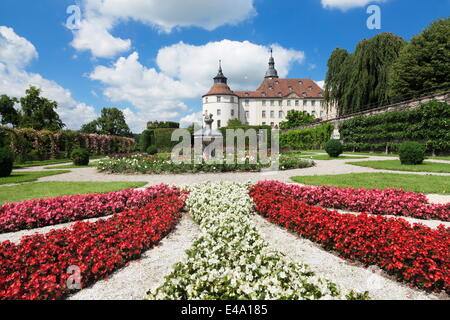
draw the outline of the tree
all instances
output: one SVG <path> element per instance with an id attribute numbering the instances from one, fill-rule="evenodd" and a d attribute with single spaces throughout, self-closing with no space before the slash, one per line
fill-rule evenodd
<path id="1" fill-rule="evenodd" d="M 392 96 L 418 95 L 420 92 L 425 91 L 438 87 L 447 88 L 450 84 L 450 18 L 446 18 L 437 21 L 432 24 L 420 34 L 412 38 L 410 42 L 401 51 L 397 61 L 393 64 L 390 75 L 389 88 Z"/>
<path id="2" fill-rule="evenodd" d="M 332 102 L 337 104 L 339 114 L 345 114 L 360 111 L 364 109 L 376 108 L 389 102 L 388 78 L 391 66 L 397 59 L 402 47 L 405 45 L 405 41 L 400 37 L 391 33 L 381 33 L 369 39 L 365 39 L 358 43 L 354 53 L 350 54 L 346 51 L 342 49 L 338 49 L 334 50 L 328 62 L 328 70 L 326 79 L 325 98 L 329 103 Z"/>
<path id="3" fill-rule="evenodd" d="M 10 124 L 14 127 L 18 126 L 20 122 L 20 116 L 18 112 L 14 107 L 15 105 L 18 101 L 16 98 L 10 98 L 9 96 L 5 95 L 1 95 L 0 98 L 0 108 L 1 124 L 6 125 L 6 124 Z"/>
<path id="4" fill-rule="evenodd" d="M 42 130 L 59 131 L 66 125 L 61 120 L 56 110 L 58 106 L 57 102 L 49 100 L 40 96 L 41 90 L 33 86 L 26 90 L 26 96 L 20 99 L 21 108 L 20 113 L 20 127 L 25 128 L 32 128 L 36 130 Z"/>
<path id="5" fill-rule="evenodd" d="M 116 108 L 103 108 L 101 112 L 101 116 L 97 119 L 89 123 L 82 126 L 81 131 L 84 133 L 95 133 L 102 134 L 120 136 L 131 137 L 133 136 L 125 120 L 124 115 L 122 111 Z"/>
<path id="6" fill-rule="evenodd" d="M 281 122 L 280 127 L 280 129 L 284 129 L 282 130 L 289 129 L 304 126 L 312 123 L 316 120 L 314 116 L 311 115 L 305 111 L 289 110 L 286 117 L 287 121 Z"/>

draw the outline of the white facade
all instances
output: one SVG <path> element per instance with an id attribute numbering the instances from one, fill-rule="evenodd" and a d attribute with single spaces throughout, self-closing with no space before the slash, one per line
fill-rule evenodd
<path id="1" fill-rule="evenodd" d="M 232 91 L 227 84 L 227 78 L 223 75 L 221 66 L 218 74 L 214 79 L 214 84 L 208 93 L 203 96 L 203 114 L 212 114 L 214 120 L 213 129 L 227 126 L 229 120 L 239 119 L 243 124 L 254 125 L 268 125 L 279 128 L 281 122 L 286 121 L 287 112 L 291 110 L 305 111 L 316 118 L 325 120 L 336 117 L 336 108 L 333 107 L 328 109 L 323 99 L 324 92 L 315 82 L 309 79 L 279 79 L 276 71 L 273 57 L 270 58 L 269 65 L 269 69 L 263 82 L 259 88 L 255 91 Z"/>

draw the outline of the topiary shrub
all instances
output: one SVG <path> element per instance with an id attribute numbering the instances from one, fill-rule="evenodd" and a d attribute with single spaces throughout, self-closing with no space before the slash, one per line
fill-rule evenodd
<path id="1" fill-rule="evenodd" d="M 154 155 L 158 153 L 158 150 L 156 146 L 152 145 L 148 147 L 146 151 L 148 153 L 146 154 L 153 155 Z"/>
<path id="2" fill-rule="evenodd" d="M 81 166 L 87 166 L 89 163 L 89 153 L 87 149 L 80 148 L 72 151 L 71 158 L 73 161 L 74 165 Z"/>
<path id="3" fill-rule="evenodd" d="M 421 144 L 417 142 L 411 142 L 413 141 L 409 142 L 405 142 L 400 145 L 399 150 L 399 154 L 400 160 L 402 164 L 411 165 L 415 165 L 423 163 L 425 156 L 425 147 Z"/>
<path id="4" fill-rule="evenodd" d="M 328 154 L 330 157 L 334 157 L 336 158 L 340 156 L 338 155 L 341 155 L 343 151 L 343 147 L 341 142 L 338 140 L 336 140 L 332 139 L 327 142 L 325 146 L 325 150 Z"/>
<path id="5" fill-rule="evenodd" d="M 12 152 L 11 151 L 8 147 L 2 147 L 4 148 L 0 148 L 0 177 L 6 177 L 10 176 L 13 168 L 14 157 Z"/>

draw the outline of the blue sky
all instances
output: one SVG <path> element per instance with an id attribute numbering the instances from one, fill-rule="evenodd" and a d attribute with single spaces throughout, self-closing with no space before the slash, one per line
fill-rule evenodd
<path id="1" fill-rule="evenodd" d="M 256 88 L 261 81 L 267 65 L 269 47 L 273 46 L 278 69 L 282 76 L 293 78 L 310 78 L 317 81 L 325 79 L 327 58 L 335 47 L 352 50 L 361 39 L 371 37 L 381 32 L 393 32 L 408 40 L 438 18 L 447 17 L 450 11 L 450 0 L 413 1 L 409 0 L 370 1 L 366 0 L 194 0 L 188 1 L 167 0 L 163 3 L 155 0 L 73 0 L 1 0 L 0 5 L 0 94 L 20 96 L 29 84 L 40 85 L 45 95 L 60 102 L 59 112 L 69 127 L 75 129 L 96 117 L 102 107 L 118 107 L 124 110 L 128 121 L 135 132 L 141 131 L 148 120 L 182 120 L 188 122 L 198 118 L 201 107 L 201 95 L 207 91 L 217 70 L 217 59 L 223 59 L 224 71 L 233 90 Z M 369 15 L 365 11 L 370 4 L 377 4 L 381 9 L 381 30 L 369 30 L 365 24 Z M 80 29 L 70 30 L 65 26 L 68 16 L 66 10 L 69 5 L 78 5 L 82 11 Z"/>

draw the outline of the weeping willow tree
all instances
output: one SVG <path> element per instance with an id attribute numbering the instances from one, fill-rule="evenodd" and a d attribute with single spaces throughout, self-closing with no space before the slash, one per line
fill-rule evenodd
<path id="1" fill-rule="evenodd" d="M 392 65 L 398 57 L 401 49 L 406 43 L 402 38 L 391 33 L 382 33 L 370 39 L 362 40 L 357 46 L 354 53 L 350 54 L 345 50 L 338 48 L 334 50 L 328 62 L 328 70 L 326 78 L 325 94 L 325 98 L 328 104 L 336 103 L 340 115 L 377 107 L 385 104 L 389 102 L 389 89 L 388 87 L 390 70 Z"/>

